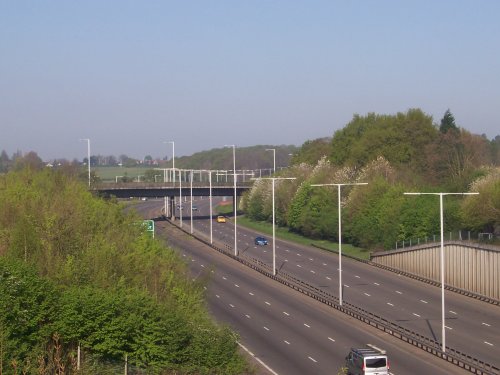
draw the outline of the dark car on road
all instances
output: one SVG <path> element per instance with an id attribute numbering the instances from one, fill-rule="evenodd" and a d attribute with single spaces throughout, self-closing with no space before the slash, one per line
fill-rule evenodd
<path id="1" fill-rule="evenodd" d="M 255 245 L 262 246 L 268 245 L 268 241 L 265 237 L 259 236 L 260 237 L 256 237 L 254 243 L 255 241 Z"/>

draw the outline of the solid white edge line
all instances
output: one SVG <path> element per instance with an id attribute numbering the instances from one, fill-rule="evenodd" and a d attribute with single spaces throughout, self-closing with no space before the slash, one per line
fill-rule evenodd
<path id="1" fill-rule="evenodd" d="M 250 355 L 256 359 L 262 366 L 272 374 L 274 375 L 278 375 L 278 373 L 273 370 L 273 369 L 263 362 L 260 358 L 256 357 L 253 353 L 242 344 L 239 342 L 237 342 L 238 345 Z"/>

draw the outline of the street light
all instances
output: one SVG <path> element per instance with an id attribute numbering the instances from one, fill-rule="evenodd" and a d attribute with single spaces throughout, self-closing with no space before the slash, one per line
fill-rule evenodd
<path id="1" fill-rule="evenodd" d="M 266 149 L 266 151 L 272 151 L 273 153 L 273 175 L 276 171 L 276 150 L 274 149 Z"/>
<path id="2" fill-rule="evenodd" d="M 314 184 L 310 186 L 337 186 L 338 194 L 338 232 L 339 254 L 339 303 L 342 307 L 343 302 L 342 291 L 342 285 L 343 287 L 342 280 L 342 247 L 341 224 L 341 186 L 363 185 L 367 185 L 367 183 L 341 183 L 337 184 L 333 183 L 331 184 Z"/>
<path id="3" fill-rule="evenodd" d="M 173 178 L 173 182 L 175 185 L 175 142 L 173 141 L 165 141 L 162 143 L 167 144 L 172 144 L 172 162 Z M 165 180 L 164 182 L 166 182 Z"/>
<path id="4" fill-rule="evenodd" d="M 275 181 L 278 180 L 294 180 L 297 178 L 293 177 L 288 178 L 282 177 L 266 177 L 262 178 L 257 178 L 256 180 L 260 179 L 264 179 L 271 180 L 272 182 L 272 231 L 273 253 L 273 275 L 276 275 L 276 264 L 275 233 Z"/>
<path id="5" fill-rule="evenodd" d="M 191 170 L 190 173 L 190 233 L 193 234 L 193 170 Z"/>
<path id="6" fill-rule="evenodd" d="M 90 139 L 86 138 L 88 139 L 80 139 L 80 141 L 86 141 L 87 143 L 87 154 L 88 158 L 87 162 L 88 166 L 88 184 L 90 189 L 91 184 L 90 167 Z"/>
<path id="7" fill-rule="evenodd" d="M 225 147 L 232 147 L 233 151 L 233 170 L 234 192 L 234 197 L 233 201 L 234 205 L 234 255 L 238 257 L 237 242 L 237 200 L 236 181 L 237 177 L 236 173 L 235 162 L 235 147 L 237 147 L 233 144 L 234 145 L 225 145 Z"/>
<path id="8" fill-rule="evenodd" d="M 445 270 L 444 247 L 443 224 L 444 220 L 443 215 L 443 195 L 476 195 L 480 194 L 476 192 L 470 193 L 437 193 L 405 192 L 404 195 L 438 195 L 440 200 L 440 235 L 441 239 L 440 250 L 440 258 L 441 288 L 441 301 L 442 339 L 442 352 L 444 353 L 446 350 L 446 346 L 445 339 L 446 341 L 445 330 L 445 296 L 444 292 L 445 288 Z"/>

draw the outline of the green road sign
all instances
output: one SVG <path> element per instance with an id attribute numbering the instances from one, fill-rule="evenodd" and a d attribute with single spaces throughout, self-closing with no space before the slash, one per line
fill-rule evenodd
<path id="1" fill-rule="evenodd" d="M 154 236 L 154 221 L 152 220 L 145 220 L 144 219 L 143 224 L 148 232 L 152 232 L 153 238 Z"/>

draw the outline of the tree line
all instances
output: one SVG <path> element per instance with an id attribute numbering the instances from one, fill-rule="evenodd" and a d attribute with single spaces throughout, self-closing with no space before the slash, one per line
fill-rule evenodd
<path id="1" fill-rule="evenodd" d="M 78 345 L 83 353 L 80 374 L 115 374 L 123 371 L 125 356 L 133 374 L 239 374 L 248 370 L 248 366 L 238 352 L 237 337 L 229 328 L 215 324 L 206 310 L 203 287 L 210 273 L 193 282 L 186 265 L 173 250 L 147 235 L 140 224 L 142 220 L 133 213 L 125 213 L 117 202 L 96 198 L 88 191 L 78 169 L 59 170 L 27 167 L 0 176 L 0 374 L 65 374 L 76 373 Z"/>
<path id="2" fill-rule="evenodd" d="M 279 177 L 295 177 L 296 180 L 276 181 L 276 219 L 278 224 L 309 237 L 338 240 L 338 208 L 336 188 L 313 187 L 312 184 L 365 182 L 369 185 L 351 187 L 345 186 L 342 191 L 342 203 L 343 239 L 352 244 L 372 250 L 393 248 L 396 242 L 411 238 L 424 238 L 439 234 L 439 204 L 436 197 L 408 197 L 403 192 L 480 192 L 479 196 L 462 197 L 448 196 L 445 202 L 445 230 L 450 231 L 464 229 L 476 232 L 500 233 L 500 135 L 490 142 L 486 137 L 475 135 L 457 126 L 451 112 L 447 111 L 439 124 L 434 124 L 432 118 L 417 108 L 394 115 L 379 115 L 371 113 L 365 116 L 356 115 L 344 128 L 335 132 L 332 137 L 305 142 L 293 159 L 291 167 L 278 173 Z M 270 181 L 262 180 L 257 182 L 249 193 L 241 200 L 241 207 L 251 219 L 270 221 L 272 217 Z"/>

